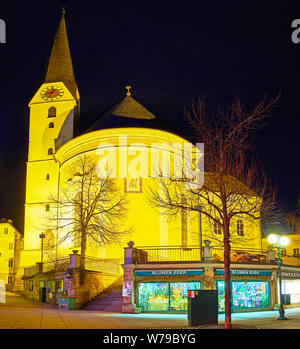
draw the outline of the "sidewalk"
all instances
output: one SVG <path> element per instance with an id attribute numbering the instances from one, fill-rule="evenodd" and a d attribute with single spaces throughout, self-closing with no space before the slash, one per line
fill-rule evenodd
<path id="1" fill-rule="evenodd" d="M 0 329 L 188 329 L 187 314 L 128 314 L 81 310 L 58 310 L 55 306 L 43 305 L 15 294 L 8 295 L 6 304 L 0 304 Z M 300 329 L 300 308 L 286 309 L 286 316 L 289 320 L 277 320 L 278 315 L 278 311 L 259 312 L 247 313 L 236 313 L 232 314 L 232 320 L 233 328 L 246 327 L 264 329 Z M 224 323 L 224 315 L 219 315 L 219 325 Z M 210 328 L 204 326 L 205 329 Z"/>

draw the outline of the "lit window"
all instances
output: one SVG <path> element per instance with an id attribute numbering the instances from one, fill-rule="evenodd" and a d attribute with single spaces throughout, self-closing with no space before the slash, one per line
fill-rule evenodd
<path id="1" fill-rule="evenodd" d="M 220 223 L 218 222 L 214 222 L 214 233 L 217 234 L 222 234 L 222 228 Z"/>
<path id="2" fill-rule="evenodd" d="M 48 151 L 48 155 L 52 155 L 53 153 L 53 148 L 49 148 Z"/>
<path id="3" fill-rule="evenodd" d="M 242 221 L 243 220 L 238 220 L 237 223 L 237 235 L 242 236 L 244 236 L 244 225 Z"/>
<path id="4" fill-rule="evenodd" d="M 50 128 L 54 128 L 54 123 L 52 122 L 50 122 L 48 126 Z"/>
<path id="5" fill-rule="evenodd" d="M 50 107 L 48 110 L 48 115 L 49 119 L 51 117 L 56 117 L 56 108 L 54 107 Z"/>

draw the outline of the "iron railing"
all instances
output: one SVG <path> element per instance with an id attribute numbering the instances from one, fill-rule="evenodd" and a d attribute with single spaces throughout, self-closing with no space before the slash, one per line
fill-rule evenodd
<path id="1" fill-rule="evenodd" d="M 64 271 L 69 268 L 69 264 L 70 262 L 68 257 L 66 258 L 48 261 L 43 263 L 43 272 L 49 272 L 51 271 L 60 272 Z"/>
<path id="2" fill-rule="evenodd" d="M 39 271 L 39 266 L 36 264 L 29 267 L 25 268 L 24 269 L 24 276 L 26 277 L 30 277 L 38 273 Z"/>
<path id="3" fill-rule="evenodd" d="M 147 246 L 143 247 L 138 247 L 134 248 L 133 259 L 134 263 L 140 264 L 147 263 L 159 263 L 166 262 L 164 263 L 177 262 L 200 262 L 201 260 L 207 262 L 207 259 L 204 258 L 204 251 L 198 246 L 168 246 L 158 247 L 154 246 L 152 247 Z M 270 264 L 277 264 L 277 253 L 274 261 L 266 261 L 267 252 L 266 250 L 254 249 L 231 249 L 230 257 L 232 263 Z M 300 266 L 300 256 L 282 255 L 281 260 L 283 265 Z M 224 262 L 224 249 L 219 247 L 213 247 L 211 262 Z"/>
<path id="4" fill-rule="evenodd" d="M 85 269 L 87 270 L 100 272 L 104 273 L 115 274 L 119 274 L 123 271 L 122 270 L 121 264 L 123 263 L 123 259 L 104 259 L 92 257 L 86 257 L 85 260 Z"/>

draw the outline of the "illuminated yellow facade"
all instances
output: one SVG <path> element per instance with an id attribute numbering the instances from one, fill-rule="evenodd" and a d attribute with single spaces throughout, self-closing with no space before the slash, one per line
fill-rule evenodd
<path id="1" fill-rule="evenodd" d="M 68 170 L 79 156 L 87 155 L 98 162 L 111 156 L 115 159 L 115 168 L 116 176 L 121 192 L 126 194 L 128 202 L 128 213 L 124 222 L 124 228 L 131 228 L 130 233 L 122 238 L 119 244 L 99 247 L 91 244 L 87 247 L 86 255 L 91 257 L 112 258 L 123 258 L 125 247 L 128 241 L 134 241 L 136 246 L 200 246 L 200 234 L 203 241 L 211 236 L 211 228 L 204 216 L 197 213 L 185 213 L 170 220 L 162 209 L 155 209 L 150 205 L 147 197 L 149 193 L 148 188 L 158 188 L 159 180 L 152 171 L 153 167 L 153 149 L 160 154 L 162 161 L 170 156 L 170 170 L 174 169 L 174 155 L 168 146 L 176 143 L 183 147 L 187 140 L 153 124 L 157 118 L 132 98 L 129 89 L 125 98 L 97 123 L 95 127 L 80 135 L 76 134 L 79 109 L 79 92 L 75 81 L 65 26 L 65 19 L 63 14 L 54 42 L 45 81 L 29 103 L 30 111 L 29 142 L 27 167 L 24 242 L 20 270 L 41 260 L 41 241 L 40 234 L 47 232 L 56 241 L 58 232 L 54 230 L 49 232 L 47 216 L 52 209 L 50 195 L 58 196 L 69 178 Z M 245 236 L 252 236 L 245 248 L 261 249 L 261 241 L 260 222 L 251 222 L 251 225 L 242 217 L 244 223 L 243 227 Z M 70 238 L 44 254 L 44 260 L 67 256 L 75 249 L 79 249 Z M 131 170 L 138 172 L 137 177 L 130 176 Z M 105 123 L 112 117 L 115 123 Z M 146 169 L 141 167 L 143 163 L 147 163 Z"/>
<path id="2" fill-rule="evenodd" d="M 3 282 L 8 288 L 12 287 L 14 282 L 14 278 L 19 266 L 19 262 L 20 252 L 23 247 L 23 238 L 22 234 L 15 229 L 13 225 L 11 220 L 7 220 L 3 218 L 0 221 L 0 282 Z"/>

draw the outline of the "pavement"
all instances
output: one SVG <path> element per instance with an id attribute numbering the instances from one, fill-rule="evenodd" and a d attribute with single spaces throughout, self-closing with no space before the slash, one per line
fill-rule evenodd
<path id="1" fill-rule="evenodd" d="M 0 303 L 0 329 L 96 329 L 191 329 L 188 326 L 187 314 L 152 314 L 154 313 L 134 314 L 112 313 L 99 311 L 77 310 L 58 310 L 55 305 L 42 304 L 26 298 L 19 294 L 7 292 L 5 303 Z M 277 320 L 278 316 L 278 311 L 272 311 L 240 313 L 236 313 L 232 314 L 232 321 L 233 329 L 300 329 L 300 308 L 286 309 L 286 314 L 287 320 Z M 219 314 L 219 326 L 202 326 L 198 329 L 206 329 L 221 328 L 224 323 L 224 315 Z"/>

